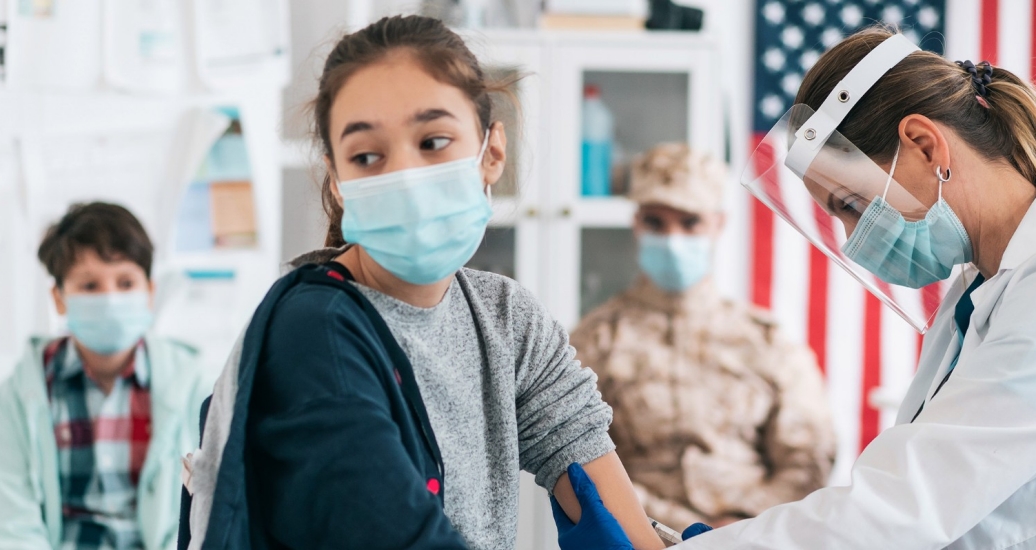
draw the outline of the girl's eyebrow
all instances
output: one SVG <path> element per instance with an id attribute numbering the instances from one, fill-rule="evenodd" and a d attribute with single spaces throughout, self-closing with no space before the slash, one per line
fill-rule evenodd
<path id="1" fill-rule="evenodd" d="M 372 130 L 374 126 L 370 122 L 358 121 L 356 122 L 351 122 L 346 125 L 340 137 L 340 140 L 353 133 Z"/>
<path id="2" fill-rule="evenodd" d="M 442 118 L 452 118 L 456 120 L 456 117 L 450 112 L 444 109 L 436 108 L 422 110 L 416 113 L 410 118 L 410 124 L 418 124 L 433 121 Z M 351 134 L 365 131 L 369 131 L 375 128 L 375 124 L 364 121 L 355 121 L 347 124 L 344 129 L 340 137 L 340 140 Z"/>
<path id="3" fill-rule="evenodd" d="M 411 124 L 415 124 L 428 122 L 446 117 L 456 119 L 455 115 L 444 109 L 434 108 L 420 111 L 414 114 L 411 118 Z"/>

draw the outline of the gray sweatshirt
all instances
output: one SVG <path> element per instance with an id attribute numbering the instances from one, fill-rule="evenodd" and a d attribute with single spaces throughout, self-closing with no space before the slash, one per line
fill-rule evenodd
<path id="1" fill-rule="evenodd" d="M 592 370 L 580 368 L 566 332 L 528 291 L 509 278 L 464 268 L 457 275 L 442 302 L 431 309 L 417 308 L 361 285 L 356 285 L 375 306 L 412 364 L 443 458 L 445 473 L 445 513 L 472 549 L 513 550 L 516 541 L 520 468 L 535 475 L 537 483 L 551 491 L 570 462 L 587 463 L 615 449 L 607 433 L 612 411 L 601 399 Z M 206 428 L 206 446 L 211 432 L 221 432 L 213 423 L 220 410 L 232 412 L 232 402 L 217 405 L 218 396 L 234 393 L 221 385 L 236 381 L 236 349 L 231 363 L 218 384 Z M 328 262 L 343 250 L 325 249 L 297 258 L 291 265 Z M 206 448 L 208 473 L 194 472 L 195 492 L 201 480 L 214 479 L 213 449 Z M 199 511 L 197 493 L 192 511 L 192 533 L 207 522 L 207 511 Z"/>

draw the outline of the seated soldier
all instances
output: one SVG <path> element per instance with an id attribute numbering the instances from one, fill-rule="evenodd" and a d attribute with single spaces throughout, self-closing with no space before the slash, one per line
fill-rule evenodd
<path id="1" fill-rule="evenodd" d="M 717 293 L 710 276 L 714 248 L 725 218 L 721 208 L 725 168 L 719 161 L 696 153 L 683 144 L 663 144 L 642 155 L 633 165 L 630 195 L 639 205 L 634 224 L 642 275 L 625 291 L 589 314 L 572 334 L 571 341 L 581 362 L 598 373 L 600 392 L 615 411 L 610 433 L 649 516 L 678 529 L 699 521 L 718 526 L 756 515 L 774 505 L 796 500 L 825 485 L 834 459 L 835 441 L 828 402 L 812 350 L 782 339 L 769 313 L 755 307 L 726 300 Z"/>
<path id="2" fill-rule="evenodd" d="M 0 389 L 0 546 L 38 549 L 172 549 L 176 544 L 181 478 L 181 455 L 194 448 L 198 440 L 198 413 L 201 401 L 212 387 L 203 383 L 196 351 L 182 344 L 147 335 L 153 319 L 152 243 L 138 220 L 126 209 L 113 204 L 95 203 L 72 206 L 60 222 L 48 229 L 37 255 L 54 280 L 52 295 L 58 313 L 66 317 L 70 335 L 57 338 L 32 338 L 25 356 Z"/>

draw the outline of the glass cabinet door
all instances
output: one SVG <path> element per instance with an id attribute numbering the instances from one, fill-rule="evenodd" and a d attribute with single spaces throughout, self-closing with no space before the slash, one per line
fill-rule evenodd
<path id="1" fill-rule="evenodd" d="M 712 44 L 699 36 L 655 33 L 624 36 L 566 35 L 557 39 L 556 54 L 551 58 L 550 122 L 550 184 L 548 190 L 549 216 L 546 231 L 552 277 L 547 291 L 551 309 L 566 327 L 572 328 L 583 314 L 625 288 L 636 274 L 636 249 L 630 229 L 635 207 L 627 198 L 630 163 L 637 155 L 661 142 L 683 141 L 698 149 L 720 154 L 724 135 L 718 101 L 706 78 L 712 73 L 715 55 Z M 608 195 L 583 195 L 583 135 L 584 90 L 590 85 L 606 107 L 614 123 Z"/>

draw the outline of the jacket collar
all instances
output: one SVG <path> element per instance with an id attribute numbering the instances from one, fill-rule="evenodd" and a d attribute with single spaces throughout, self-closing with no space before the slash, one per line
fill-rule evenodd
<path id="1" fill-rule="evenodd" d="M 323 264 L 331 261 L 353 246 L 348 244 L 341 247 L 328 247 L 315 250 L 302 254 L 282 265 L 282 275 L 307 264 Z"/>

